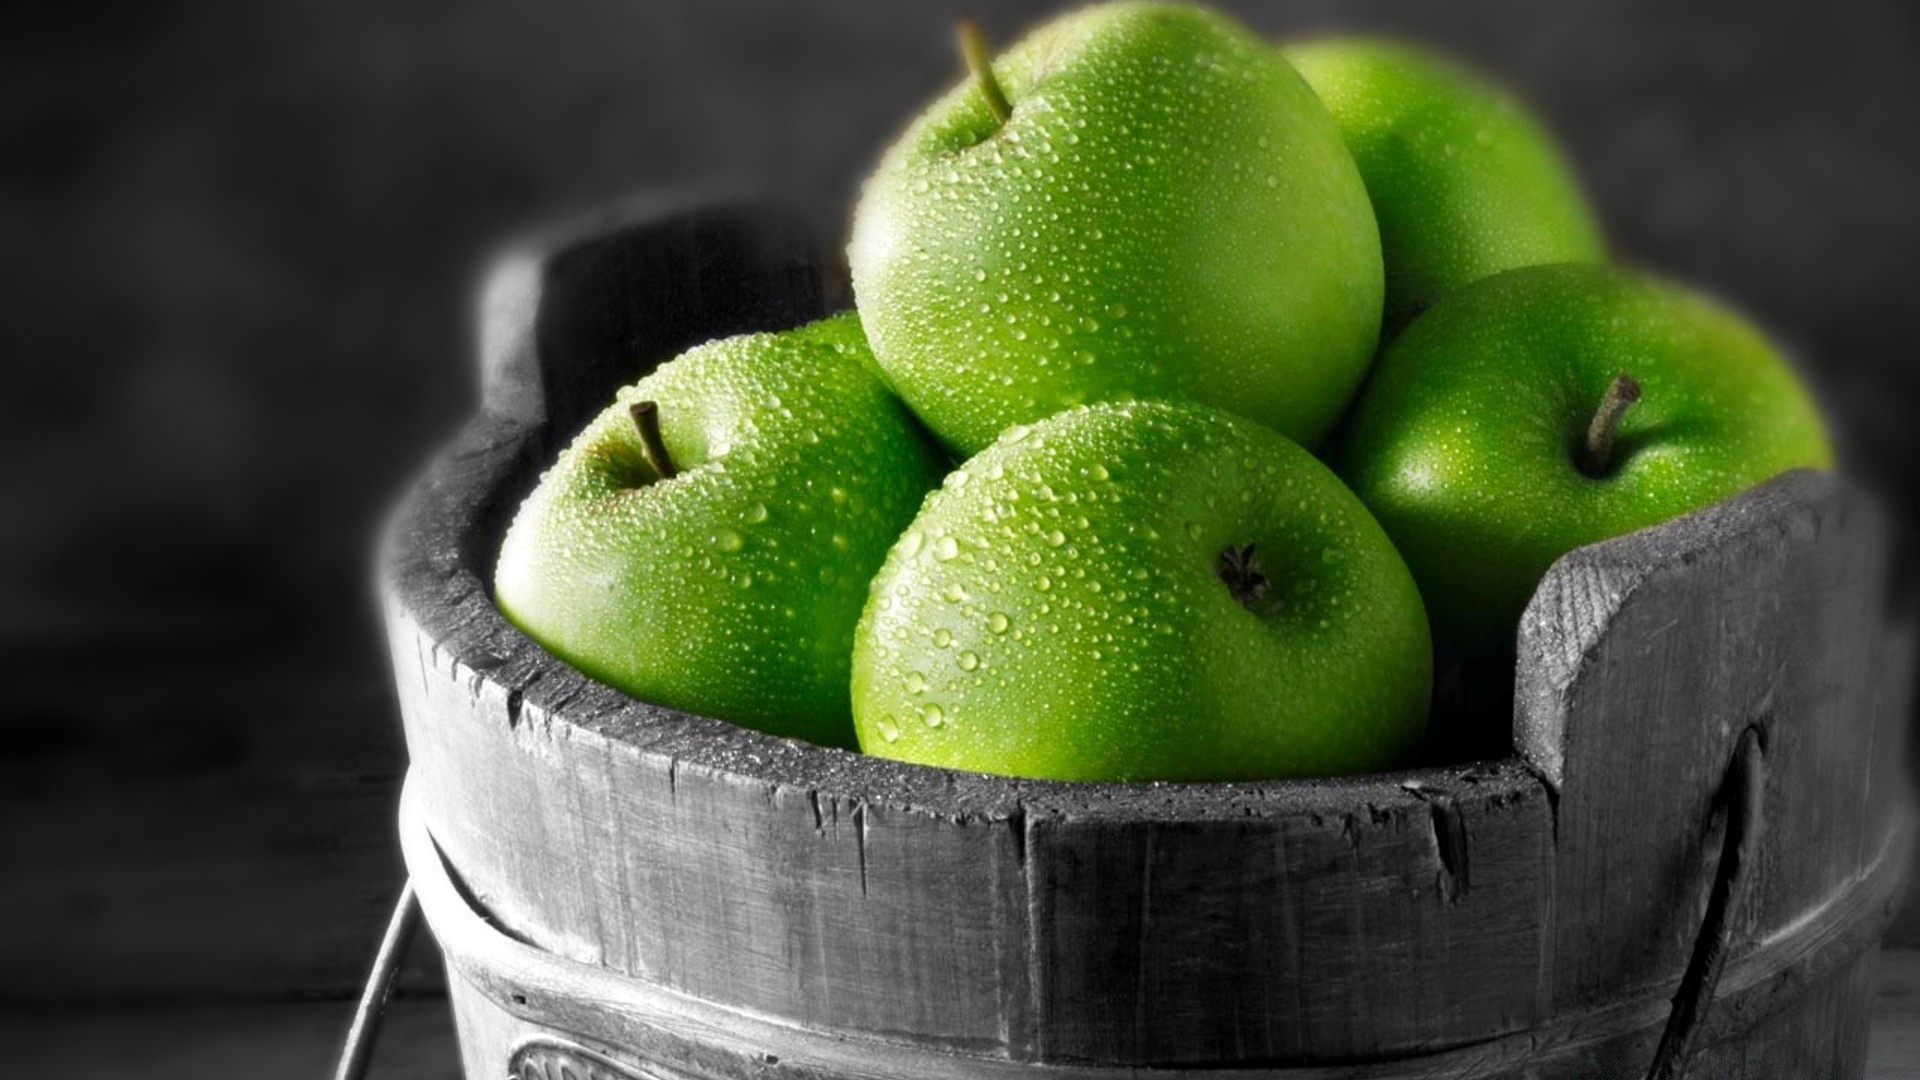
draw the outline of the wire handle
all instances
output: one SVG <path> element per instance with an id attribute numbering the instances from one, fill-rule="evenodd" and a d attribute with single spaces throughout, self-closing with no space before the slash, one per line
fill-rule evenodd
<path id="1" fill-rule="evenodd" d="M 410 877 L 402 886 L 346 1035 L 333 1080 L 360 1080 L 365 1076 L 377 1043 L 385 1011 L 402 961 L 419 923 L 419 907 Z"/>
<path id="2" fill-rule="evenodd" d="M 1689 964 L 1674 998 L 1671 1013 L 1647 1075 L 1648 1080 L 1675 1080 L 1684 1074 L 1694 1040 L 1711 1004 L 1724 962 L 1731 930 L 1730 915 L 1743 895 L 1749 874 L 1745 873 L 1762 831 L 1762 799 L 1764 791 L 1764 749 L 1759 728 L 1751 725 L 1740 736 L 1723 790 L 1727 826 L 1709 900 Z"/>

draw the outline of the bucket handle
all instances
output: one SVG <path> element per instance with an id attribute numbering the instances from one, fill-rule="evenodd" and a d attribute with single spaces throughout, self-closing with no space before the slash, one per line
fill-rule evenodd
<path id="1" fill-rule="evenodd" d="M 409 877 L 403 884 L 391 914 L 373 965 L 354 1012 L 334 1074 L 334 1080 L 360 1080 L 366 1075 L 401 963 L 420 921 L 420 912 L 412 882 Z"/>
<path id="2" fill-rule="evenodd" d="M 1722 789 L 1721 800 L 1726 817 L 1725 834 L 1707 905 L 1687 969 L 1673 999 L 1673 1007 L 1646 1077 L 1650 1080 L 1675 1080 L 1683 1075 L 1695 1037 L 1711 1005 L 1725 959 L 1731 931 L 1730 915 L 1744 892 L 1750 874 L 1746 873 L 1763 827 L 1762 806 L 1765 776 L 1763 734 L 1758 726 L 1748 726 L 1742 733 Z"/>

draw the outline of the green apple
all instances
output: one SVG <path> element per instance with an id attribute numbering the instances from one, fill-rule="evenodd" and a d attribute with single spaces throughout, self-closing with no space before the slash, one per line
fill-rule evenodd
<path id="1" fill-rule="evenodd" d="M 551 652 L 594 678 L 644 700 L 822 744 L 852 745 L 847 685 L 852 634 L 873 572 L 943 470 L 939 456 L 901 405 L 871 373 L 858 319 L 848 313 L 788 333 L 741 336 L 698 346 L 628 388 L 574 440 L 524 503 L 505 538 L 496 570 L 496 601 L 509 619 Z"/>
<path id="2" fill-rule="evenodd" d="M 1475 74 L 1421 49 L 1381 41 L 1337 39 L 1289 46 L 1283 52 L 1330 110 L 1364 179 L 1378 222 L 1385 263 L 1387 322 L 1395 327 L 1453 289 L 1501 271 L 1534 264 L 1605 260 L 1601 232 L 1575 178 L 1547 131 L 1515 98 Z"/>
<path id="3" fill-rule="evenodd" d="M 1405 565 L 1362 504 L 1308 451 L 1259 425 L 1198 404 L 1133 401 L 1076 407 L 1030 427 L 1019 424 L 949 477 L 886 556 L 855 638 L 852 684 L 856 726 L 863 751 L 883 757 L 1007 775 L 1072 780 L 1218 780 L 1327 775 L 1378 769 L 1401 763 L 1424 729 L 1431 682 L 1431 646 L 1422 603 Z"/>
<path id="4" fill-rule="evenodd" d="M 1789 468 L 1830 465 L 1831 454 L 1816 407 L 1783 360 L 1757 331 L 1730 312 L 1668 284 L 1596 264 L 1566 264 L 1511 270 L 1452 293 L 1412 323 L 1385 352 L 1354 413 L 1343 449 L 1342 472 L 1385 527 L 1418 579 L 1441 648 L 1460 655 L 1490 655 L 1512 647 L 1519 616 L 1548 566 L 1569 550 L 1663 521 L 1727 497 Z"/>
<path id="5" fill-rule="evenodd" d="M 1229 408 L 1310 445 L 1321 439 L 1342 413 L 1363 376 L 1378 336 L 1383 285 L 1378 237 L 1362 181 L 1331 120 L 1310 89 L 1271 47 L 1220 15 L 1187 6 L 1121 2 L 1085 9 L 1048 23 L 991 64 L 974 52 L 978 77 L 951 90 L 910 127 L 863 189 L 848 256 L 855 294 L 878 362 L 892 385 L 945 442 L 970 455 L 1014 422 L 1034 422 L 1074 404 L 1130 398 L 1186 398 Z"/>

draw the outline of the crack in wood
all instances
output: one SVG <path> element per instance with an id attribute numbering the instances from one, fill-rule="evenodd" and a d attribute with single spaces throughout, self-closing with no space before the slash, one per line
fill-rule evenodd
<path id="1" fill-rule="evenodd" d="M 507 689 L 504 702 L 509 731 L 517 730 L 522 718 L 527 691 L 546 676 L 544 671 L 534 671 L 516 685 Z"/>
<path id="2" fill-rule="evenodd" d="M 865 899 L 869 894 L 867 839 L 867 805 L 862 801 L 855 803 L 852 813 L 855 829 L 860 881 L 861 896 Z"/>
<path id="3" fill-rule="evenodd" d="M 1024 880 L 1028 872 L 1027 863 L 1028 840 L 1027 835 L 1028 817 L 1025 804 L 1021 802 L 1016 804 L 1006 817 L 1018 871 Z"/>
<path id="4" fill-rule="evenodd" d="M 1470 839 L 1465 820 L 1454 800 L 1448 795 L 1422 793 L 1420 797 L 1427 803 L 1436 851 L 1442 868 L 1441 889 L 1444 898 L 1450 903 L 1456 902 L 1471 889 Z"/>

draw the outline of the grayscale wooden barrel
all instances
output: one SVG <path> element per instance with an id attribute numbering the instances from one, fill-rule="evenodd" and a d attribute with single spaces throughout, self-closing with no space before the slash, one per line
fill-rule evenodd
<path id="1" fill-rule="evenodd" d="M 393 518 L 381 563 L 392 653 L 412 763 L 402 821 L 407 863 L 445 958 L 469 1078 L 1057 1078 L 1373 1078 L 1642 1076 L 1699 939 L 1722 856 L 1736 749 L 1760 772 L 1751 807 L 1763 824 L 1724 908 L 1727 943 L 1715 993 L 1694 1036 L 1688 1076 L 1857 1077 L 1863 1066 L 1872 960 L 1901 872 L 1911 816 L 1899 775 L 1905 684 L 1884 643 L 1884 526 L 1870 503 L 1833 475 L 1797 472 L 1685 519 L 1568 554 L 1543 581 L 1521 627 L 1512 756 L 1469 765 L 1319 782 L 1106 785 L 1032 782 L 909 766 L 761 735 L 630 699 L 565 667 L 509 626 L 491 603 L 488 581 L 501 530 L 553 452 L 642 368 L 710 336 L 795 325 L 821 314 L 822 272 L 805 232 L 775 208 L 737 202 L 672 213 L 638 210 L 559 235 L 507 259 L 489 287 L 483 324 L 485 407 L 430 467 Z"/>

